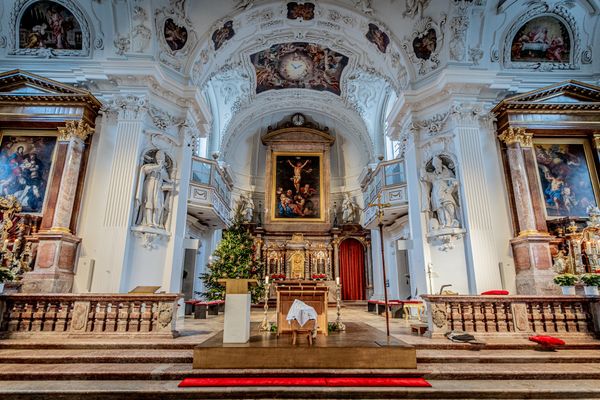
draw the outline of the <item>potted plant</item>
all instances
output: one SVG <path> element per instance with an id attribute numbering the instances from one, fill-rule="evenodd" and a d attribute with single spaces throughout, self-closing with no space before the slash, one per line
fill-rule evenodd
<path id="1" fill-rule="evenodd" d="M 313 274 L 312 277 L 313 280 L 325 280 L 327 277 L 327 275 L 325 274 Z"/>
<path id="2" fill-rule="evenodd" d="M 564 296 L 565 295 L 575 295 L 575 283 L 580 279 L 576 275 L 567 273 L 555 276 L 553 280 L 555 284 L 560 285 Z"/>
<path id="3" fill-rule="evenodd" d="M 4 286 L 5 282 L 9 282 L 13 280 L 14 279 L 14 275 L 13 274 L 9 269 L 4 267 L 0 267 L 0 293 L 3 293 L 4 289 Z"/>
<path id="4" fill-rule="evenodd" d="M 273 274 L 269 277 L 273 280 L 284 280 L 285 278 L 285 274 Z"/>
<path id="5" fill-rule="evenodd" d="M 598 288 L 600 285 L 600 274 L 590 273 L 581 275 L 581 280 L 584 284 L 584 291 L 586 296 L 598 296 L 599 294 Z"/>

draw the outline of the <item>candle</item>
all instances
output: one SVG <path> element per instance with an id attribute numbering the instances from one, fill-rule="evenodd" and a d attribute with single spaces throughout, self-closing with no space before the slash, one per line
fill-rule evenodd
<path id="1" fill-rule="evenodd" d="M 340 282 L 340 278 L 338 277 L 336 277 L 336 285 L 338 285 L 339 287 Z"/>
<path id="2" fill-rule="evenodd" d="M 586 241 L 585 248 L 586 248 L 586 252 L 589 256 L 591 253 L 591 245 L 590 241 Z"/>
<path id="3" fill-rule="evenodd" d="M 265 277 L 265 282 L 268 286 L 269 282 L 269 277 L 267 274 Z"/>

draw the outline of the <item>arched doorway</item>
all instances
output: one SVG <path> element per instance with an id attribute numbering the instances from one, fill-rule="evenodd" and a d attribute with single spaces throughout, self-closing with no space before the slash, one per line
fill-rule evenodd
<path id="1" fill-rule="evenodd" d="M 340 279 L 342 286 L 342 300 L 364 300 L 366 296 L 365 289 L 366 289 L 364 247 L 358 240 L 350 238 L 344 240 L 340 246 Z"/>

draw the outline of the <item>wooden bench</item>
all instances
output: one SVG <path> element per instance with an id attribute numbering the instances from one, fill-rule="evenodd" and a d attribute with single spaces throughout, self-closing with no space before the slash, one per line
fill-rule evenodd
<path id="1" fill-rule="evenodd" d="M 316 321 L 311 319 L 302 326 L 299 325 L 298 321 L 294 319 L 291 322 L 292 344 L 295 345 L 297 341 L 297 334 L 307 334 L 307 339 L 310 346 L 313 342 L 312 339 Z"/>
<path id="2" fill-rule="evenodd" d="M 219 311 L 224 311 L 224 307 L 225 301 L 221 300 L 209 301 L 189 300 L 185 301 L 186 307 L 186 315 L 188 310 L 188 304 L 191 309 L 189 314 L 193 314 L 195 319 L 206 319 L 207 313 L 210 315 L 218 315 Z"/>

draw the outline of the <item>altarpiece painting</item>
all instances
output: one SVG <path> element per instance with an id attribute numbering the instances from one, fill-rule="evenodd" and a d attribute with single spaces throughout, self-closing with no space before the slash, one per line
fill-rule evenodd
<path id="1" fill-rule="evenodd" d="M 48 179 L 52 164 L 54 150 L 57 138 L 53 136 L 33 136 L 13 134 L 4 134 L 0 143 L 0 190 L 2 196 L 14 195 L 21 204 L 23 212 L 41 213 L 48 184 Z"/>
<path id="2" fill-rule="evenodd" d="M 588 207 L 597 205 L 597 178 L 589 143 L 583 139 L 579 140 L 550 139 L 534 141 L 534 146 L 539 176 L 547 217 L 586 217 Z"/>
<path id="3" fill-rule="evenodd" d="M 313 220 L 320 220 L 323 215 L 322 188 L 322 171 L 321 154 L 311 153 L 275 153 L 273 159 L 273 194 L 273 220 L 296 220 L 300 219 Z"/>

